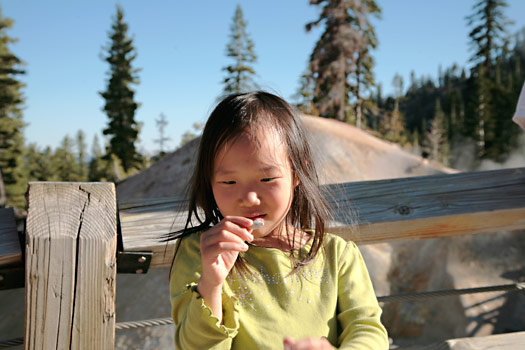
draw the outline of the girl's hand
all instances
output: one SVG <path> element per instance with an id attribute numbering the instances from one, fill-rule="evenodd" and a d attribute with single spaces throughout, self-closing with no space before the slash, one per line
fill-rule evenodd
<path id="1" fill-rule="evenodd" d="M 335 349 L 326 338 L 306 338 L 296 341 L 288 337 L 283 340 L 284 350 L 331 350 Z"/>
<path id="2" fill-rule="evenodd" d="M 247 229 L 254 223 L 251 219 L 240 217 L 229 216 L 224 218 L 221 222 L 202 234 L 200 240 L 200 244 L 202 268 L 202 275 L 199 284 L 198 289 L 202 296 L 207 293 L 203 290 L 220 289 L 225 279 L 232 268 L 236 260 L 239 252 L 248 250 L 245 241 L 251 242 L 254 238 L 251 234 L 251 229 Z"/>

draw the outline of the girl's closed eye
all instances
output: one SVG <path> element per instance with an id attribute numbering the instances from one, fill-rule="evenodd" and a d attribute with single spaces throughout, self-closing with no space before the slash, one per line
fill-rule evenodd
<path id="1" fill-rule="evenodd" d="M 272 178 L 265 178 L 261 179 L 261 182 L 270 182 L 276 179 L 275 177 L 270 177 Z"/>
<path id="2" fill-rule="evenodd" d="M 220 182 L 227 185 L 231 185 L 237 183 L 234 181 L 222 181 Z"/>

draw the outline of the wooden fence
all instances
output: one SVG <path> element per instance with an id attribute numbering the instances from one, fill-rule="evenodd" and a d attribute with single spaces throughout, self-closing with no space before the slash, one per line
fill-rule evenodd
<path id="1" fill-rule="evenodd" d="M 28 213 L 22 250 L 16 227 L 12 209 L 0 209 L 0 288 L 20 286 L 16 276 L 24 275 L 26 301 L 24 349 L 86 349 L 113 349 L 115 336 L 115 282 L 117 270 L 140 273 L 156 267 L 170 266 L 173 255 L 173 242 L 165 243 L 160 240 L 166 234 L 182 228 L 185 221 L 185 200 L 172 198 L 121 201 L 117 203 L 114 183 L 66 183 L 36 182 L 30 184 L 28 190 Z M 509 230 L 525 229 L 525 167 L 495 171 L 476 172 L 328 185 L 324 188 L 328 200 L 334 209 L 329 231 L 360 244 L 410 239 L 420 239 Z M 512 349 L 504 346 L 510 338 L 525 345 L 525 331 L 508 335 L 491 336 L 486 340 L 497 344 L 500 349 Z"/>

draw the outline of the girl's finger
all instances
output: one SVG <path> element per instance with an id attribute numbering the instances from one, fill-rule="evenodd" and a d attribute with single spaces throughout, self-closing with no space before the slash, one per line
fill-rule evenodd
<path id="1" fill-rule="evenodd" d="M 250 241 L 254 239 L 250 231 L 245 225 L 250 225 L 254 222 L 252 220 L 240 217 L 226 217 L 219 223 L 203 234 L 204 237 L 211 236 L 217 237 L 218 233 L 221 235 L 217 238 L 228 239 L 228 237 L 223 237 L 223 231 L 227 231 L 238 236 L 243 241 Z"/>
<path id="2" fill-rule="evenodd" d="M 248 245 L 243 242 L 239 243 L 233 242 L 219 242 L 206 246 L 201 249 L 202 255 L 210 257 L 215 257 L 222 253 L 232 251 L 243 252 L 248 250 Z"/>
<path id="3" fill-rule="evenodd" d="M 245 228 L 249 228 L 253 224 L 253 220 L 250 219 L 245 217 L 239 216 L 225 216 L 223 220 L 229 221 L 235 223 L 240 226 Z"/>
<path id="4" fill-rule="evenodd" d="M 246 241 L 251 241 L 252 237 L 250 233 L 245 232 L 245 229 L 242 229 L 237 226 L 237 227 L 232 228 L 227 225 L 224 225 L 219 229 L 210 230 L 210 232 L 207 232 L 201 236 L 201 247 L 215 244 L 219 242 L 233 242 L 242 243 Z"/>
<path id="5" fill-rule="evenodd" d="M 253 224 L 253 220 L 243 217 L 239 217 L 229 216 L 224 218 L 222 222 L 229 227 L 231 227 L 230 225 L 232 224 L 237 226 L 237 227 L 241 229 L 241 231 L 234 231 L 238 234 L 246 241 L 246 240 L 250 240 L 253 238 L 251 235 L 252 230 L 251 227 Z"/>

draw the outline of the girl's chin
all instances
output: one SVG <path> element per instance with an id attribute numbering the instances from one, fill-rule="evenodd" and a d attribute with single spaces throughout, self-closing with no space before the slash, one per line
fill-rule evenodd
<path id="1" fill-rule="evenodd" d="M 270 233 L 262 229 L 263 230 L 258 230 L 252 231 L 252 236 L 253 234 L 254 238 L 262 238 L 267 237 Z"/>

